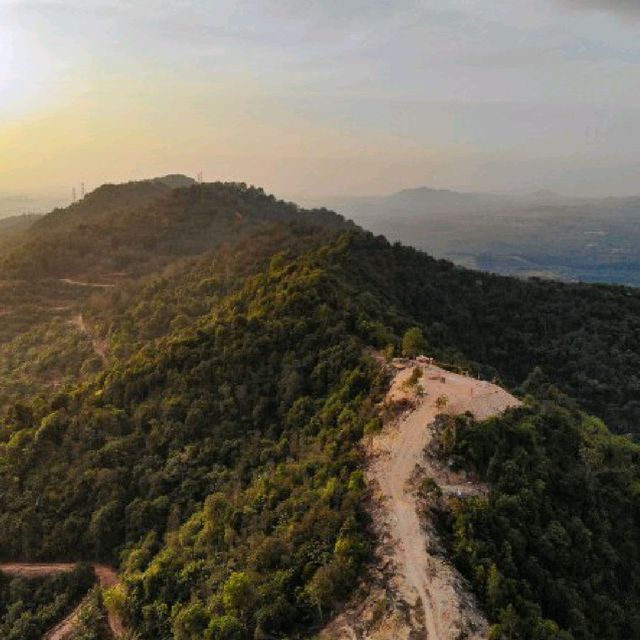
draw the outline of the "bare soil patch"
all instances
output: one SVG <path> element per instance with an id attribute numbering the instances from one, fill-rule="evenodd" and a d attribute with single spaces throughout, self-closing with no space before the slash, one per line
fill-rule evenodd
<path id="1" fill-rule="evenodd" d="M 395 374 L 385 400 L 384 415 L 394 416 L 393 407 L 403 407 L 403 412 L 390 420 L 379 435 L 373 437 L 365 444 L 369 461 L 367 475 L 373 493 L 371 511 L 379 539 L 376 561 L 378 573 L 359 597 L 361 601 L 351 605 L 322 632 L 321 638 L 350 638 L 379 640 L 406 639 L 450 640 L 487 638 L 488 626 L 463 578 L 438 550 L 440 546 L 435 530 L 420 514 L 420 503 L 413 484 L 416 476 L 430 476 L 437 483 L 445 496 L 465 497 L 485 493 L 487 488 L 462 475 L 453 473 L 428 452 L 434 438 L 436 417 L 443 413 L 455 415 L 470 412 L 478 419 L 487 419 L 521 403 L 502 388 L 488 382 L 452 373 L 426 361 L 393 361 L 391 369 Z M 415 377 L 419 373 L 417 384 L 409 384 Z"/>

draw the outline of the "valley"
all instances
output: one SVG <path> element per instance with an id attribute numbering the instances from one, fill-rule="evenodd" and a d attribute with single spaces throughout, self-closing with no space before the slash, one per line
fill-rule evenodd
<path id="1" fill-rule="evenodd" d="M 640 286 L 640 265 L 639 240 L 640 200 L 636 198 L 572 198 L 546 192 L 517 195 L 481 193 L 467 193 L 425 188 L 404 190 L 388 196 L 373 198 L 339 198 L 329 201 L 336 210 L 369 230 L 473 269 L 525 278 L 534 277 L 573 282 L 594 282 Z"/>

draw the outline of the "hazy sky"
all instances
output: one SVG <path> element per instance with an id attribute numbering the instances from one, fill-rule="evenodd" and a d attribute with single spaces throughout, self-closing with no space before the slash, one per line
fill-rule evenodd
<path id="1" fill-rule="evenodd" d="M 485 190 L 523 190 L 551 188 L 568 193 L 640 193 L 640 7 L 638 0 L 264 0 L 237 2 L 228 0 L 0 0 L 0 192 L 67 192 L 83 179 L 91 188 L 101 182 L 146 177 L 165 172 L 204 173 L 206 179 L 234 179 L 259 184 L 286 197 L 381 193 L 418 185 Z"/>

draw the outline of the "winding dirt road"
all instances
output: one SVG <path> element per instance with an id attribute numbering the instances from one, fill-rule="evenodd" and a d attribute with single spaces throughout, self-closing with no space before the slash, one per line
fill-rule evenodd
<path id="1" fill-rule="evenodd" d="M 42 577 L 59 573 L 70 573 L 77 565 L 73 563 L 6 563 L 0 565 L 0 572 L 13 576 L 32 578 Z M 45 634 L 42 640 L 65 640 L 69 637 L 76 625 L 81 611 L 88 601 L 87 595 L 71 613 Z M 119 582 L 116 570 L 111 566 L 99 564 L 91 564 L 94 570 L 100 586 L 105 589 L 115 586 Z M 116 614 L 108 611 L 108 623 L 114 638 L 120 637 L 125 630 L 121 620 Z"/>
<path id="2" fill-rule="evenodd" d="M 395 568 L 395 586 L 405 601 L 421 609 L 427 640 L 452 640 L 462 637 L 479 639 L 487 636 L 487 624 L 458 572 L 439 554 L 435 555 L 429 549 L 438 543 L 433 533 L 424 530 L 420 519 L 417 499 L 410 482 L 418 464 L 423 468 L 423 473 L 434 478 L 444 493 L 471 494 L 478 490 L 452 477 L 450 473 L 423 454 L 433 439 L 435 417 L 442 412 L 458 414 L 470 411 L 479 419 L 485 419 L 521 403 L 498 386 L 449 372 L 432 365 L 411 362 L 394 378 L 387 397 L 387 403 L 404 399 L 416 402 L 416 408 L 385 428 L 371 443 L 372 463 L 369 470 L 369 480 L 379 487 L 379 500 L 382 505 L 382 528 L 391 540 L 384 548 Z M 420 397 L 405 384 L 415 367 L 420 367 L 423 375 L 419 381 L 425 394 Z M 438 405 L 438 398 L 446 397 L 446 409 Z"/>

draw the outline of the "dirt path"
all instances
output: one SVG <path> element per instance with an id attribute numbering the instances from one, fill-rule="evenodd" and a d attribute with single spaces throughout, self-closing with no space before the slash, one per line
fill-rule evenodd
<path id="1" fill-rule="evenodd" d="M 66 640 L 71 637 L 73 632 L 77 625 L 80 618 L 80 615 L 85 606 L 87 606 L 90 600 L 90 596 L 86 595 L 81 601 L 75 609 L 65 618 L 43 636 L 43 640 Z"/>
<path id="2" fill-rule="evenodd" d="M 102 361 L 103 366 L 108 366 L 108 343 L 107 339 L 96 336 L 87 325 L 81 313 L 78 313 L 69 322 L 81 332 L 88 337 L 91 342 L 94 351 Z"/>
<path id="3" fill-rule="evenodd" d="M 42 577 L 59 573 L 70 573 L 77 565 L 73 563 L 6 563 L 0 565 L 0 572 L 13 576 L 32 578 Z M 76 626 L 80 613 L 89 600 L 87 595 L 69 615 L 57 624 L 44 636 L 43 640 L 66 640 Z M 102 588 L 106 589 L 115 586 L 119 582 L 116 570 L 108 565 L 92 564 L 99 584 Z M 114 638 L 120 637 L 125 630 L 120 617 L 108 611 L 108 623 Z"/>
<path id="4" fill-rule="evenodd" d="M 521 403 L 504 390 L 492 384 L 448 372 L 435 366 L 411 362 L 394 377 L 386 402 L 406 400 L 417 405 L 396 422 L 389 425 L 371 443 L 372 463 L 369 470 L 369 480 L 379 487 L 382 525 L 392 543 L 384 545 L 395 567 L 395 585 L 405 601 L 422 609 L 423 624 L 428 640 L 455 640 L 464 632 L 466 638 L 486 638 L 487 625 L 457 571 L 439 555 L 435 555 L 428 550 L 437 543 L 433 533 L 424 530 L 420 520 L 417 499 L 410 485 L 417 464 L 423 466 L 425 474 L 434 478 L 445 494 L 471 495 L 479 492 L 477 488 L 451 477 L 450 473 L 424 454 L 433 437 L 435 416 L 443 412 L 457 414 L 470 411 L 479 419 L 485 419 Z M 417 365 L 422 370 L 421 385 L 425 394 L 418 398 L 414 388 L 408 388 L 406 382 Z M 438 398 L 446 397 L 446 409 L 438 405 Z"/>
<path id="5" fill-rule="evenodd" d="M 87 287 L 100 288 L 112 288 L 116 285 L 108 283 L 98 283 L 81 281 L 69 278 L 59 278 L 60 281 L 70 285 Z"/>

